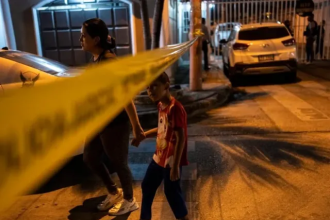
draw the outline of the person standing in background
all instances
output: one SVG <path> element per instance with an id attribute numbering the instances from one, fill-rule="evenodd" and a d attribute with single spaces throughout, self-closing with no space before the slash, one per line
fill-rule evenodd
<path id="1" fill-rule="evenodd" d="M 214 46 L 215 44 L 215 34 L 216 24 L 212 21 L 210 24 L 210 33 L 211 41 L 210 45 L 212 52 L 213 55 L 215 51 L 214 50 L 213 44 Z"/>
<path id="2" fill-rule="evenodd" d="M 306 28 L 306 31 L 304 32 L 304 36 L 306 36 L 306 46 L 307 60 L 306 64 L 309 64 L 314 61 L 314 43 L 316 39 L 317 33 L 317 23 L 314 19 L 314 15 L 313 14 L 309 16 L 308 17 L 308 21 L 309 23 Z"/>
<path id="3" fill-rule="evenodd" d="M 206 71 L 210 70 L 209 66 L 208 57 L 208 45 L 211 41 L 211 40 L 210 36 L 209 31 L 206 25 L 206 21 L 205 18 L 202 18 L 202 33 L 204 34 L 202 38 L 202 48 L 204 60 L 204 70 Z"/>

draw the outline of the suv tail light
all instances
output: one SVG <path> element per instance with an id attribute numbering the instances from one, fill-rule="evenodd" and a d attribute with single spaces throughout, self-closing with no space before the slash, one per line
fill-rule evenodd
<path id="1" fill-rule="evenodd" d="M 236 50 L 245 50 L 250 46 L 247 44 L 239 43 L 235 43 L 233 46 L 233 49 Z"/>
<path id="2" fill-rule="evenodd" d="M 291 38 L 291 39 L 283 41 L 282 42 L 284 46 L 294 46 L 296 43 L 294 38 Z"/>

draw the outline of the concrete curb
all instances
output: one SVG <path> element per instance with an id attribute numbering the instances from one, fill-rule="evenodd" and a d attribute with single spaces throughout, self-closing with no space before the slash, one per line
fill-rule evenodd
<path id="1" fill-rule="evenodd" d="M 328 62 L 324 61 L 323 64 L 319 62 L 315 61 L 315 63 L 309 65 L 303 64 L 298 64 L 298 70 L 304 73 L 327 80 L 330 80 L 330 75 L 328 74 L 329 72 L 330 64 L 329 60 Z"/>
<path id="2" fill-rule="evenodd" d="M 183 104 L 188 116 L 188 119 L 197 115 L 202 114 L 209 110 L 213 108 L 218 107 L 226 103 L 229 98 L 231 94 L 232 88 L 232 87 L 230 83 L 228 80 L 229 83 L 226 83 L 218 88 L 213 90 L 214 92 L 213 94 L 204 99 L 199 100 L 194 102 Z M 139 119 L 141 124 L 143 128 L 149 128 L 156 127 L 158 123 L 158 111 L 156 110 L 149 110 L 151 111 L 146 111 L 138 112 Z"/>

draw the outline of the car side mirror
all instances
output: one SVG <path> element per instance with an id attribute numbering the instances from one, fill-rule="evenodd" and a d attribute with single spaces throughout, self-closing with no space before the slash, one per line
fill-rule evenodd
<path id="1" fill-rule="evenodd" d="M 226 44 L 228 41 L 224 39 L 222 39 L 221 41 L 220 39 L 220 44 Z"/>

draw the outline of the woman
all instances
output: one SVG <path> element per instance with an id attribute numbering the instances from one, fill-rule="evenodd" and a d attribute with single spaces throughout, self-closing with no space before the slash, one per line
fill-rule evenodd
<path id="1" fill-rule="evenodd" d="M 89 144 L 85 146 L 83 158 L 85 163 L 99 176 L 105 185 L 109 193 L 106 199 L 97 206 L 100 211 L 109 210 L 109 214 L 116 215 L 124 214 L 135 210 L 139 208 L 133 196 L 132 177 L 128 164 L 128 153 L 130 129 L 129 120 L 133 128 L 133 136 L 139 139 L 144 138 L 144 133 L 140 125 L 134 104 L 131 101 L 122 112 L 109 123 L 95 138 L 91 140 Z M 110 52 L 110 46 L 108 40 L 108 30 L 106 24 L 100 19 L 95 18 L 85 21 L 82 26 L 80 41 L 83 50 L 92 54 L 91 65 L 98 65 L 100 62 L 114 60 L 116 55 Z M 103 152 L 108 156 L 113 167 L 119 177 L 123 190 L 119 189 L 111 178 L 108 170 L 101 159 Z"/>

